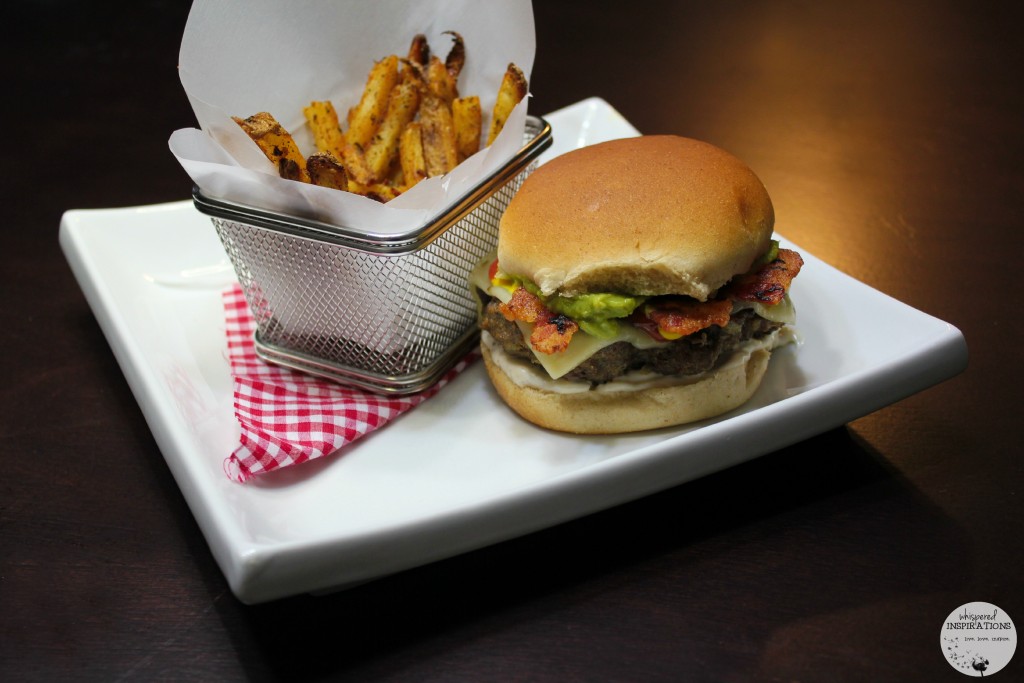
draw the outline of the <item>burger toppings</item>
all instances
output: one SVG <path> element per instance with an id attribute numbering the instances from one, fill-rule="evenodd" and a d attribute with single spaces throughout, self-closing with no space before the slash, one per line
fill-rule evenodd
<path id="1" fill-rule="evenodd" d="M 743 341 L 767 336 L 793 318 L 793 308 L 785 293 L 804 262 L 797 252 L 778 248 L 774 240 L 768 252 L 749 272 L 739 276 L 720 290 L 717 297 L 703 302 L 684 296 L 631 296 L 612 293 L 591 293 L 574 297 L 552 296 L 543 298 L 534 283 L 502 271 L 496 259 L 480 265 L 473 279 L 477 287 L 491 296 L 482 301 L 482 326 L 508 354 L 540 364 L 553 379 L 558 377 L 597 384 L 609 381 L 626 372 L 642 368 L 660 374 L 695 374 L 708 371 L 721 358 Z"/>
<path id="2" fill-rule="evenodd" d="M 703 302 L 680 296 L 639 297 L 609 293 L 594 293 L 571 297 L 553 296 L 544 301 L 531 283 L 501 271 L 497 259 L 490 263 L 487 272 L 489 283 L 511 293 L 511 297 L 497 307 L 506 320 L 527 323 L 533 326 L 529 339 L 534 351 L 545 354 L 563 353 L 579 329 L 599 339 L 612 339 L 619 335 L 620 321 L 624 320 L 659 342 L 673 341 L 696 333 L 713 326 L 726 327 L 735 310 L 743 308 L 745 303 L 756 304 L 761 308 L 781 305 L 790 286 L 803 264 L 803 258 L 793 250 L 779 248 L 775 240 L 762 260 L 747 273 L 738 276 L 722 290 L 720 297 Z"/>
<path id="3" fill-rule="evenodd" d="M 579 328 L 578 324 L 563 314 L 551 312 L 539 298 L 522 285 L 514 289 L 511 299 L 499 305 L 499 310 L 508 321 L 520 321 L 534 325 L 529 339 L 533 348 L 542 353 L 550 354 L 565 351 L 571 340 L 573 335 Z"/>
<path id="4" fill-rule="evenodd" d="M 713 325 L 723 327 L 727 325 L 732 314 L 733 306 L 731 300 L 715 300 L 702 302 L 675 297 L 658 299 L 643 306 L 643 315 L 635 324 L 646 331 L 657 339 L 668 341 L 692 334 Z"/>
<path id="5" fill-rule="evenodd" d="M 507 321 L 497 309 L 498 300 L 492 300 L 484 308 L 481 328 L 488 333 L 492 344 L 509 356 L 542 367 L 547 377 L 597 385 L 614 381 L 633 371 L 640 371 L 662 375 L 695 375 L 708 372 L 748 340 L 764 338 L 780 328 L 783 324 L 762 318 L 749 308 L 736 312 L 725 327 L 713 326 L 671 342 L 657 341 L 632 325 L 623 325 L 623 334 L 615 340 L 601 340 L 586 334 L 577 334 L 564 353 L 544 354 L 533 348 L 521 323 Z"/>
<path id="6" fill-rule="evenodd" d="M 792 281 L 798 274 L 804 261 L 798 252 L 786 249 L 778 249 L 776 258 L 758 268 L 737 277 L 729 284 L 726 295 L 734 299 L 772 305 L 780 303 L 786 295 Z"/>

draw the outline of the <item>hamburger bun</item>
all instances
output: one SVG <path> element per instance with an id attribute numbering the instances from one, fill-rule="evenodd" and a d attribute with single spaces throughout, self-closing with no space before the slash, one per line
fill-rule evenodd
<path id="1" fill-rule="evenodd" d="M 482 356 L 487 373 L 500 398 L 514 411 L 526 420 L 544 428 L 576 434 L 613 434 L 635 432 L 685 424 L 721 415 L 746 403 L 759 387 L 769 364 L 772 346 L 752 344 L 748 349 L 735 353 L 730 361 L 713 372 L 672 383 L 652 382 L 651 386 L 621 387 L 604 385 L 596 390 L 567 392 L 559 389 L 560 380 L 552 380 L 531 365 L 510 357 L 501 350 L 484 341 L 481 345 Z M 534 375 L 524 381 L 523 373 Z"/>
<path id="2" fill-rule="evenodd" d="M 768 248 L 774 225 L 774 211 L 768 192 L 752 170 L 734 156 L 710 144 L 683 137 L 663 135 L 615 140 L 571 151 L 543 165 L 527 178 L 501 218 L 497 256 L 504 270 L 531 279 L 545 296 L 556 293 L 571 296 L 589 292 L 627 292 L 639 295 L 682 294 L 703 301 L 735 275 L 747 271 Z"/>

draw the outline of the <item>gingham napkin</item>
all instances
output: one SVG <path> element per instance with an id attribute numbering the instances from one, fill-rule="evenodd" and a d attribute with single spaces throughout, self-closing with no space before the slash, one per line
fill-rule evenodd
<path id="1" fill-rule="evenodd" d="M 228 355 L 234 386 L 234 412 L 241 429 L 239 446 L 223 463 L 228 478 L 240 483 L 248 480 L 254 475 L 297 464 L 328 455 L 383 425 L 432 396 L 479 357 L 476 351 L 462 359 L 433 386 L 419 393 L 403 396 L 385 396 L 346 386 L 266 363 L 256 356 L 253 338 L 255 325 L 240 286 L 236 284 L 223 293 Z"/>

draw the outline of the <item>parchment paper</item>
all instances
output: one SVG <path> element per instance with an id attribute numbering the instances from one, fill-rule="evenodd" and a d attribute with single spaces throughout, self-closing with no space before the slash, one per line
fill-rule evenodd
<path id="1" fill-rule="evenodd" d="M 444 59 L 452 40 L 443 31 L 458 31 L 466 43 L 466 61 L 458 82 L 460 95 L 479 95 L 484 117 L 484 138 L 501 79 L 509 62 L 517 63 L 529 80 L 534 58 L 535 40 L 532 7 L 529 0 L 478 1 L 467 0 L 195 0 L 185 28 L 179 58 L 179 76 L 201 128 L 176 130 L 169 139 L 170 149 L 196 184 L 209 196 L 372 232 L 397 233 L 413 229 L 442 212 L 451 202 L 503 164 L 521 147 L 529 97 L 518 105 L 495 144 L 466 160 L 446 176 L 426 179 L 387 204 L 345 192 L 282 179 L 274 167 L 231 118 L 268 110 L 294 137 L 305 155 L 316 151 L 301 109 L 313 100 L 331 100 L 341 116 L 358 102 L 373 63 L 390 54 L 405 56 L 414 34 L 425 33 L 433 53 Z"/>

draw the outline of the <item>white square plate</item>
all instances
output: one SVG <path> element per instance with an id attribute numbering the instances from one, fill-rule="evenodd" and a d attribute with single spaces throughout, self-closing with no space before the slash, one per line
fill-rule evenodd
<path id="1" fill-rule="evenodd" d="M 146 207 L 67 211 L 60 226 L 60 243 L 140 405 L 159 446 L 234 593 L 249 604 L 298 593 L 341 588 L 534 531 L 732 466 L 854 419 L 953 376 L 966 367 L 967 349 L 961 333 L 950 325 L 907 306 L 844 275 L 800 249 L 806 264 L 792 291 L 803 343 L 777 350 L 765 381 L 751 402 L 730 414 L 689 426 L 623 436 L 581 437 L 547 432 L 522 421 L 498 400 L 478 362 L 432 399 L 337 454 L 237 485 L 226 478 L 221 465 L 237 444 L 220 293 L 236 280 L 210 222 L 186 201 Z M 594 97 L 548 115 L 555 142 L 544 158 L 587 144 L 638 134 L 608 103 Z"/>

